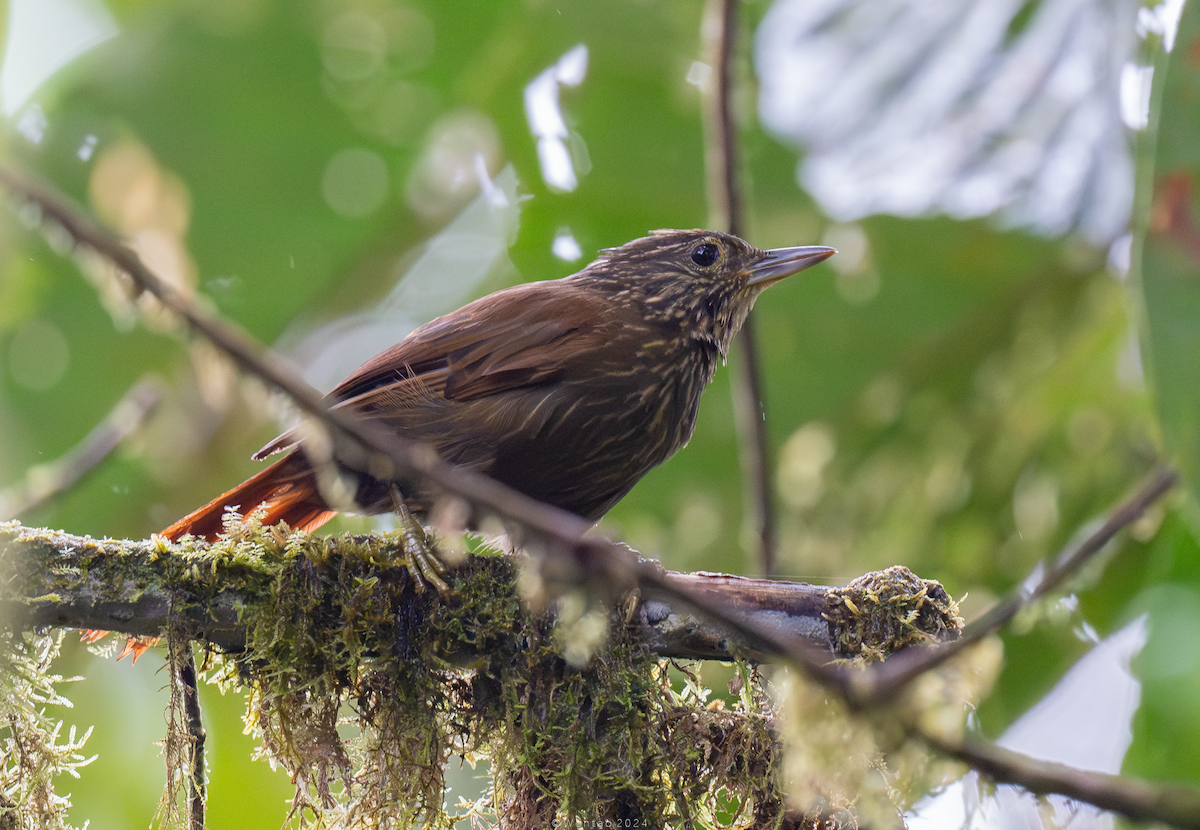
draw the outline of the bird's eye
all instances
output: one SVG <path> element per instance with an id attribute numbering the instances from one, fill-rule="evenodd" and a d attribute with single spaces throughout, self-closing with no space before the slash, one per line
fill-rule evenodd
<path id="1" fill-rule="evenodd" d="M 717 245 L 711 242 L 707 242 L 699 245 L 692 251 L 691 258 L 694 263 L 702 267 L 707 267 L 713 265 L 717 260 L 719 256 L 719 249 Z"/>

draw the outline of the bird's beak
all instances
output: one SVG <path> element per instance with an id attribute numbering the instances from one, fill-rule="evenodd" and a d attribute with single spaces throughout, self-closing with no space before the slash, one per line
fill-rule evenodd
<path id="1" fill-rule="evenodd" d="M 749 277 L 746 285 L 765 288 L 787 277 L 820 263 L 837 252 L 834 248 L 822 246 L 801 246 L 766 250 L 763 258 L 748 269 Z"/>

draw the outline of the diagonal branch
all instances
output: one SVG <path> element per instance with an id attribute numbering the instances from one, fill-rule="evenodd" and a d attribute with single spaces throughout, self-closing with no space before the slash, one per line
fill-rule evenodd
<path id="1" fill-rule="evenodd" d="M 940 753 L 963 762 L 997 783 L 1014 784 L 1036 794 L 1054 793 L 1118 813 L 1136 821 L 1162 822 L 1182 828 L 1200 830 L 1200 791 L 1193 787 L 1155 783 L 1132 777 L 1083 770 L 1058 763 L 1043 761 L 982 741 L 971 739 L 955 742 L 920 734 L 920 738 Z"/>
<path id="2" fill-rule="evenodd" d="M 1001 601 L 984 615 L 968 625 L 957 640 L 946 642 L 935 648 L 910 650 L 878 666 L 864 676 L 860 687 L 854 696 L 863 706 L 888 701 L 906 684 L 922 673 L 941 664 L 987 637 L 997 632 L 1023 609 L 1045 597 L 1077 573 L 1122 530 L 1138 520 L 1149 507 L 1163 497 L 1178 481 L 1178 473 L 1168 468 L 1160 468 L 1130 497 L 1113 509 L 1108 519 L 1076 546 L 1068 547 L 1060 553 L 1050 568 L 1043 573 L 1036 572 L 1024 581 L 1013 594 Z"/>
<path id="3" fill-rule="evenodd" d="M 0 491 L 0 520 L 28 515 L 69 490 L 113 453 L 119 446 L 137 431 L 157 406 L 162 396 L 162 386 L 154 377 L 145 377 L 132 386 L 110 412 L 82 441 L 65 454 L 54 461 L 31 468 L 23 481 Z"/>

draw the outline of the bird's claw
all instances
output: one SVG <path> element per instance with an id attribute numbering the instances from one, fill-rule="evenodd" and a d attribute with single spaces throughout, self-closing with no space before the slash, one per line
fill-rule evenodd
<path id="1" fill-rule="evenodd" d="M 418 593 L 424 592 L 426 583 L 433 586 L 441 596 L 446 597 L 450 592 L 450 588 L 442 577 L 449 572 L 446 564 L 438 557 L 431 541 L 420 524 L 412 514 L 398 489 L 393 485 L 391 489 L 391 498 L 396 512 L 400 519 L 400 534 L 406 557 L 406 565 L 413 580 Z"/>

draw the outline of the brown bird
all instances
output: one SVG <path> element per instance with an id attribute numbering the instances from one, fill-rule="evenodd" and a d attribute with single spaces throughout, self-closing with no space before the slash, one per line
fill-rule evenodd
<path id="1" fill-rule="evenodd" d="M 482 472 L 532 497 L 597 521 L 649 471 L 683 447 L 692 435 L 701 395 L 761 290 L 834 254 L 833 248 L 810 246 L 761 251 L 733 235 L 701 230 L 664 230 L 605 251 L 582 271 L 561 279 L 520 285 L 493 293 L 420 327 L 396 345 L 368 361 L 327 395 L 327 400 L 383 427 L 432 446 L 444 460 Z M 290 450 L 285 457 L 162 531 L 172 541 L 186 534 L 212 540 L 220 534 L 226 509 L 237 507 L 244 516 L 261 507 L 264 526 L 280 522 L 309 531 L 321 526 L 338 511 L 326 498 L 294 430 L 267 444 L 254 459 Z M 391 483 L 343 470 L 359 511 L 371 514 L 392 510 Z M 399 483 L 404 501 L 418 516 L 428 511 L 436 494 L 416 480 Z"/>
<path id="2" fill-rule="evenodd" d="M 597 521 L 647 472 L 675 454 L 692 436 L 701 394 L 762 290 L 837 253 L 833 248 L 813 246 L 760 250 L 733 235 L 701 230 L 662 230 L 609 250 L 581 271 L 562 279 L 520 285 L 494 293 L 428 323 L 360 367 L 326 397 L 332 404 L 434 447 L 444 460 L 482 472 L 532 497 Z M 211 541 L 220 535 L 227 510 L 237 508 L 244 516 L 258 510 L 263 526 L 282 522 L 303 530 L 315 530 L 338 512 L 321 491 L 316 472 L 293 430 L 278 437 L 254 455 L 255 459 L 290 450 L 286 456 L 162 531 L 172 541 L 188 534 Z M 399 509 L 407 530 L 431 507 L 435 494 L 418 481 L 401 481 L 399 501 L 392 483 L 345 470 L 358 510 L 370 514 Z M 421 575 L 441 589 L 446 587 L 422 555 L 423 537 L 411 553 Z M 140 654 L 155 640 L 133 636 L 119 656 Z M 84 639 L 93 643 L 107 632 L 84 631 Z"/>

